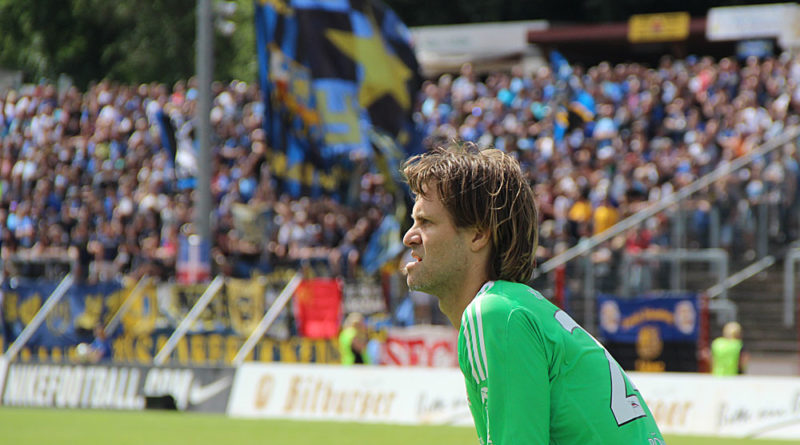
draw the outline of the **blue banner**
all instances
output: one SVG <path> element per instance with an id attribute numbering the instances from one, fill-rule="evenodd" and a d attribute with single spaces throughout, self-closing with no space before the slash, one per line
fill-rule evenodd
<path id="1" fill-rule="evenodd" d="M 301 195 L 336 194 L 349 181 L 348 160 L 352 157 L 373 157 L 370 134 L 375 132 L 389 136 L 408 153 L 419 151 L 419 141 L 411 119 L 411 110 L 421 81 L 414 53 L 410 46 L 410 33 L 393 11 L 377 1 L 323 0 L 259 0 L 254 4 L 260 80 L 265 104 L 264 124 L 270 148 L 270 165 L 283 190 L 296 197 Z"/>
<path id="2" fill-rule="evenodd" d="M 76 284 L 71 287 L 49 314 L 27 343 L 32 348 L 76 345 L 81 342 L 90 342 L 93 338 L 93 328 L 111 316 L 119 303 L 118 293 L 122 288 L 117 282 L 104 282 L 91 285 Z M 58 282 L 43 282 L 36 280 L 18 280 L 12 288 L 7 280 L 2 287 L 4 295 L 2 313 L 4 343 L 7 348 L 14 341 L 41 308 L 57 286 Z"/>
<path id="3" fill-rule="evenodd" d="M 699 319 L 698 298 L 697 294 L 684 294 L 653 297 L 622 298 L 601 294 L 598 299 L 600 336 L 607 342 L 626 343 L 634 343 L 641 340 L 640 335 L 643 329 L 656 329 L 661 340 L 665 342 L 694 342 L 698 339 L 699 327 Z"/>

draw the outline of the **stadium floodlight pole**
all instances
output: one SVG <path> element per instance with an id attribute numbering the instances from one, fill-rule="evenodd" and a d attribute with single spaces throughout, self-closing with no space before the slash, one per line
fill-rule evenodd
<path id="1" fill-rule="evenodd" d="M 213 33 L 211 0 L 197 0 L 196 48 L 196 65 L 198 98 L 196 112 L 196 132 L 198 152 L 198 165 L 195 195 L 195 233 L 202 238 L 201 249 L 209 250 L 211 246 L 211 194 L 210 190 L 211 170 L 211 124 L 210 120 L 211 102 L 211 87 L 213 72 Z"/>

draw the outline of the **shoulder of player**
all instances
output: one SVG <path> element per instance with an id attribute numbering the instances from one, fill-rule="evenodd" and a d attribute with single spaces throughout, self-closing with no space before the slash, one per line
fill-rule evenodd
<path id="1" fill-rule="evenodd" d="M 481 318 L 491 323 L 507 322 L 512 313 L 519 312 L 527 312 L 530 306 L 531 300 L 543 298 L 540 294 L 529 287 L 522 284 L 500 281 L 487 283 L 468 306 L 464 314 L 480 314 Z"/>

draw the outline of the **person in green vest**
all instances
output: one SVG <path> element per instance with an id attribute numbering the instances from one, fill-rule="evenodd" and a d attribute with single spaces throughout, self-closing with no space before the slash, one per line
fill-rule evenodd
<path id="1" fill-rule="evenodd" d="M 724 325 L 722 336 L 715 339 L 711 345 L 712 374 L 719 376 L 729 376 L 741 374 L 745 372 L 747 361 L 747 353 L 742 350 L 742 329 L 740 324 L 736 322 L 729 322 Z"/>
<path id="2" fill-rule="evenodd" d="M 341 359 L 341 364 L 345 365 L 362 364 L 369 364 L 369 359 L 366 348 L 367 348 L 368 337 L 365 320 L 362 314 L 354 312 L 348 315 L 343 324 L 343 328 L 339 336 L 339 348 Z"/>

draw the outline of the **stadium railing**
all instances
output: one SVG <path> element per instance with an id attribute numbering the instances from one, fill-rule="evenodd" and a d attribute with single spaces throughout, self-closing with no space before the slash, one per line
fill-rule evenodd
<path id="1" fill-rule="evenodd" d="M 584 240 L 544 262 L 535 270 L 532 278 L 538 288 L 550 291 L 557 296 L 563 296 L 572 290 L 579 303 L 570 309 L 584 315 L 583 324 L 589 330 L 594 329 L 595 313 L 595 299 L 599 293 L 625 293 L 631 290 L 629 280 L 634 279 L 633 268 L 647 275 L 648 280 L 641 281 L 639 290 L 648 293 L 660 290 L 685 291 L 690 287 L 708 299 L 708 307 L 722 321 L 736 318 L 736 305 L 728 299 L 727 290 L 774 265 L 776 261 L 775 252 L 769 252 L 768 229 L 772 213 L 764 200 L 749 209 L 753 224 L 752 257 L 737 254 L 733 258 L 728 250 L 720 249 L 720 231 L 719 210 L 713 207 L 709 211 L 710 223 L 706 233 L 706 244 L 710 249 L 687 249 L 687 230 L 689 215 L 685 210 L 689 200 L 716 182 L 738 172 L 787 144 L 799 144 L 800 127 L 793 126 L 745 155 L 720 165 L 716 169 L 658 201 L 651 204 L 604 231 Z M 669 246 L 664 250 L 636 255 L 612 241 L 642 226 L 651 218 L 659 214 L 667 215 Z M 787 327 L 792 325 L 795 316 L 793 294 L 789 287 L 794 277 L 784 279 L 787 294 L 784 316 Z M 726 256 L 724 270 L 713 286 L 707 287 L 708 278 L 719 275 L 720 265 L 719 254 Z M 738 261 L 745 257 L 750 263 L 739 270 L 731 271 L 732 258 Z M 707 263 L 709 268 L 684 268 L 687 264 L 700 261 Z M 710 254 L 715 258 L 704 258 Z"/>
<path id="2" fill-rule="evenodd" d="M 665 199 L 652 204 L 623 220 L 606 230 L 587 239 L 546 261 L 534 271 L 533 279 L 550 272 L 558 267 L 590 252 L 605 242 L 637 226 L 653 216 L 663 212 L 673 206 L 678 205 L 693 195 L 719 180 L 749 165 L 753 162 L 788 143 L 795 141 L 800 137 L 800 127 L 791 127 L 775 138 L 768 141 L 749 153 L 722 165 L 709 173 L 680 189 Z"/>

